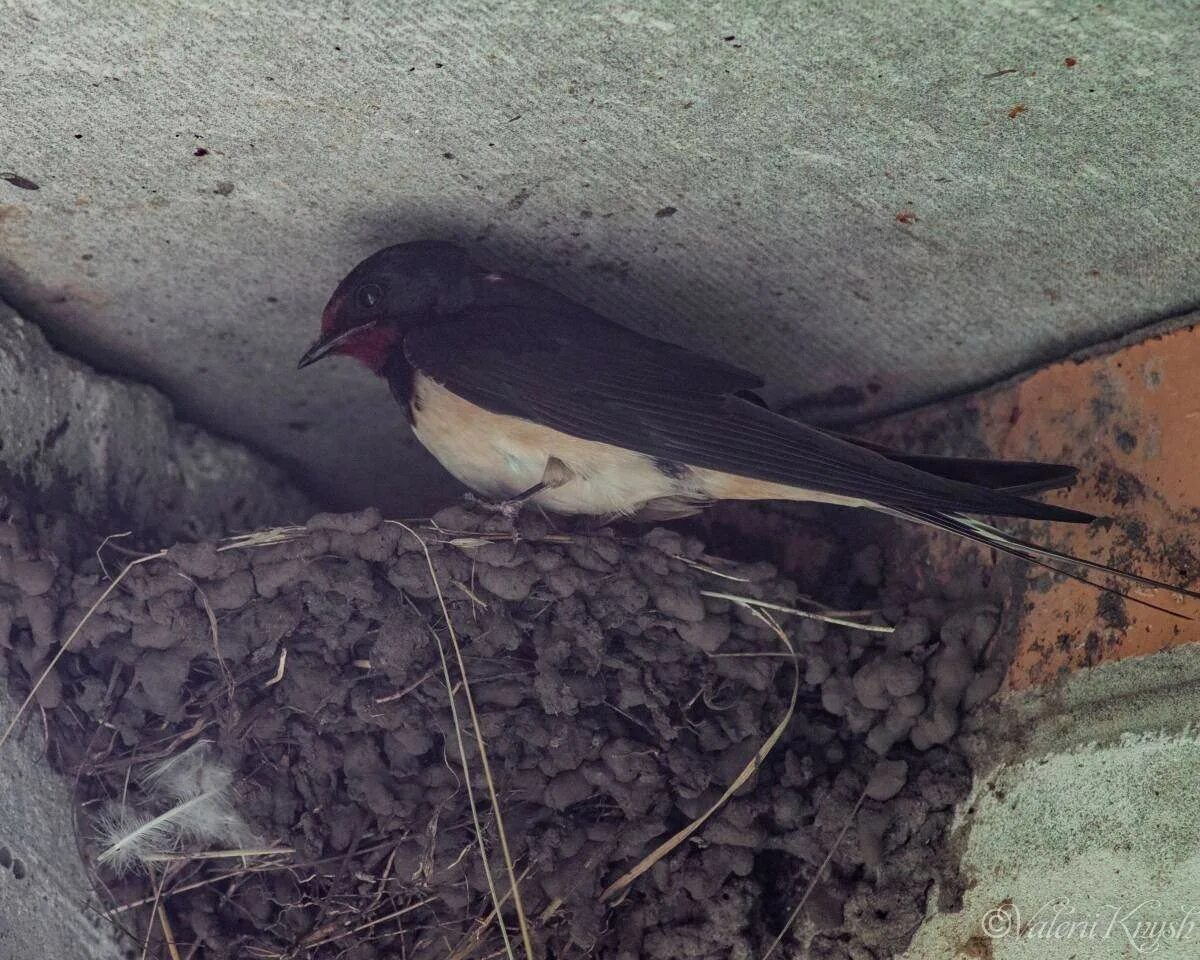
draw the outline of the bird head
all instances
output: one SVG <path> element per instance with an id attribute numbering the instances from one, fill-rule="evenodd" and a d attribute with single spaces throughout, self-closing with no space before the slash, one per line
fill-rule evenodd
<path id="1" fill-rule="evenodd" d="M 380 374 L 406 330 L 463 308 L 471 301 L 477 278 L 485 272 L 472 263 L 466 251 L 448 242 L 418 241 L 386 247 L 359 263 L 338 285 L 322 314 L 321 334 L 299 360 L 300 369 L 331 354 L 350 355 Z"/>

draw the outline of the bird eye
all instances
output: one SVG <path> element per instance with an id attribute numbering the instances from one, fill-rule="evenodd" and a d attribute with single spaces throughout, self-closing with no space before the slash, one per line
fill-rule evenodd
<path id="1" fill-rule="evenodd" d="M 364 309 L 370 309 L 376 306 L 382 298 L 382 291 L 379 285 L 372 283 L 364 285 L 358 289 L 356 296 L 356 301 L 359 306 Z"/>

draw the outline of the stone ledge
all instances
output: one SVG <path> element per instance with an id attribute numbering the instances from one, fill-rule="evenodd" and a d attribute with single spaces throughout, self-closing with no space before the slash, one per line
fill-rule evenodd
<path id="1" fill-rule="evenodd" d="M 5 474 L 24 490 L 35 491 L 40 501 L 112 531 L 131 529 L 140 537 L 164 541 L 208 537 L 288 521 L 303 520 L 313 509 L 307 498 L 290 485 L 282 470 L 240 445 L 220 439 L 175 417 L 171 403 L 153 388 L 99 373 L 55 351 L 36 327 L 11 313 L 0 314 L 0 476 Z"/>

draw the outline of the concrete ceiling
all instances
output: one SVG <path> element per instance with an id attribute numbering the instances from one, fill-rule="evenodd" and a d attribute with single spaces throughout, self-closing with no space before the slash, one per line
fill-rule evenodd
<path id="1" fill-rule="evenodd" d="M 183 415 L 290 462 L 330 503 L 418 510 L 447 485 L 439 469 L 411 440 L 385 388 L 343 360 L 297 374 L 294 360 L 316 331 L 320 308 L 340 276 L 377 246 L 422 236 L 462 240 L 492 264 L 538 277 L 643 330 L 730 357 L 770 376 L 778 402 L 841 388 L 847 414 L 862 416 L 977 385 L 1039 360 L 1183 311 L 1200 300 L 1197 18 L 1189 4 L 1030 2 L 589 4 L 149 2 L 138 4 L 8 0 L 0 40 L 0 291 L 61 345 L 103 368 L 149 380 L 170 395 Z"/>

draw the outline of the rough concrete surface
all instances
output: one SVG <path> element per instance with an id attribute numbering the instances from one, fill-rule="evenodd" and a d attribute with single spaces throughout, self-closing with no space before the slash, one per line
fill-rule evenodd
<path id="1" fill-rule="evenodd" d="M 0 316 L 0 474 L 37 493 L 40 502 L 69 512 L 79 521 L 115 534 L 129 528 L 143 541 L 159 542 L 252 529 L 263 525 L 303 519 L 310 511 L 308 500 L 294 489 L 281 470 L 236 443 L 226 442 L 174 417 L 170 402 L 153 388 L 93 372 L 84 365 L 53 350 L 37 328 L 5 311 Z"/>
<path id="2" fill-rule="evenodd" d="M 1200 706 L 1200 649 L 1192 645 L 1076 673 L 1058 688 L 1011 698 L 1001 712 L 977 719 L 976 761 L 982 764 L 1001 746 L 1008 754 L 993 772 L 978 777 L 971 797 L 960 807 L 959 828 L 963 871 L 971 880 L 961 912 L 937 914 L 926 921 L 906 956 L 912 958 L 970 957 L 1003 960 L 1061 960 L 1073 956 L 1102 960 L 1149 955 L 1192 959 L 1200 948 L 1200 822 L 1192 815 L 1200 769 L 1200 743 L 1194 725 Z"/>
<path id="3" fill-rule="evenodd" d="M 73 816 L 75 807 L 70 781 L 53 773 L 45 762 L 42 732 L 35 715 L 31 730 L 19 741 L 5 744 L 0 771 L 0 960 L 49 960 L 56 957 L 83 960 L 114 960 L 123 954 L 111 934 L 113 927 L 85 906 L 93 900 L 91 888 L 80 862 Z M 5 696 L 0 696 L 0 723 L 7 725 L 17 707 Z"/>
<path id="4" fill-rule="evenodd" d="M 729 356 L 770 375 L 778 400 L 843 386 L 849 414 L 884 410 L 973 385 L 1184 308 L 1198 297 L 1200 236 L 1194 228 L 1195 142 L 1183 134 L 1200 110 L 1193 60 L 1200 24 L 1188 4 L 1062 2 L 776 3 L 339 3 L 154 2 L 135 4 L 8 2 L 0 42 L 4 120 L 0 133 L 1 286 L 58 341 L 94 362 L 157 383 L 188 417 L 297 462 L 330 500 L 415 509 L 441 487 L 444 476 L 409 439 L 384 387 L 342 362 L 296 376 L 293 363 L 314 332 L 320 307 L 342 273 L 380 244 L 416 237 L 460 238 L 494 263 L 544 279 L 641 329 Z"/>

